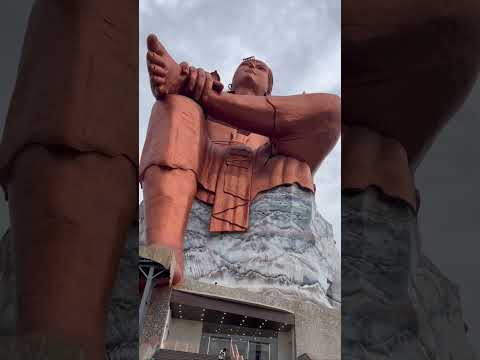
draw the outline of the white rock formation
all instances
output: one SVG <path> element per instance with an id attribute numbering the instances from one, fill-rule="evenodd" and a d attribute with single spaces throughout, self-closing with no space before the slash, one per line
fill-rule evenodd
<path id="1" fill-rule="evenodd" d="M 186 275 L 193 279 L 229 287 L 241 287 L 254 291 L 279 292 L 284 296 L 294 297 L 331 307 L 338 307 L 340 302 L 340 256 L 335 246 L 331 225 L 316 211 L 314 195 L 294 186 L 281 186 L 258 195 L 251 205 L 248 231 L 244 233 L 210 233 L 208 229 L 212 207 L 197 200 L 193 204 L 185 236 L 185 259 Z M 143 238 L 142 214 L 140 216 L 141 242 Z"/>

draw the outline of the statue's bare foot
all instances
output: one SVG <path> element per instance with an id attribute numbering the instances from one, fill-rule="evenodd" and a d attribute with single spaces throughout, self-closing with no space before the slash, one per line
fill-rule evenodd
<path id="1" fill-rule="evenodd" d="M 188 65 L 183 63 L 179 64 L 173 59 L 162 44 L 155 35 L 150 34 L 147 39 L 147 46 L 148 50 L 147 57 L 147 65 L 150 77 L 151 90 L 156 98 L 160 98 L 168 94 L 179 94 L 182 87 L 188 74 Z"/>

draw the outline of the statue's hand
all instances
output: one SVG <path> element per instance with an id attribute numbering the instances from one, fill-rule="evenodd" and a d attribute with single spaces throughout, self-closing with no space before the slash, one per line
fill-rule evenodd
<path id="1" fill-rule="evenodd" d="M 222 92 L 224 87 L 217 73 L 209 73 L 201 68 L 196 68 L 191 65 L 188 69 L 188 80 L 183 90 L 182 94 L 193 99 L 205 107 L 211 97 L 216 96 Z"/>

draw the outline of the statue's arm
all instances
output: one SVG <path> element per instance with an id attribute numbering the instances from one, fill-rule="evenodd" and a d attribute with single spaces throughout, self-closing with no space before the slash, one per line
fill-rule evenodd
<path id="1" fill-rule="evenodd" d="M 261 96 L 239 95 L 228 93 L 216 94 L 210 93 L 203 106 L 210 116 L 228 123 L 238 128 L 270 137 L 274 140 L 277 153 L 297 158 L 308 163 L 313 172 L 336 143 L 340 135 L 341 103 L 340 98 L 336 95 L 321 93 L 286 96 Z"/>

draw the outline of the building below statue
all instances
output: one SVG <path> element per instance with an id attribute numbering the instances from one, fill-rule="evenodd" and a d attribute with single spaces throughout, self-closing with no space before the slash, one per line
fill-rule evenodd
<path id="1" fill-rule="evenodd" d="M 308 359 L 340 359 L 340 312 L 317 304 L 254 292 L 238 288 L 230 288 L 192 280 L 188 280 L 180 286 L 160 286 L 153 289 L 140 340 L 140 351 L 141 359 L 198 359 L 199 354 L 208 359 L 216 359 L 216 355 L 224 348 L 230 349 L 230 343 L 238 347 L 239 352 L 246 359 L 260 359 L 291 360 L 308 353 Z"/>

